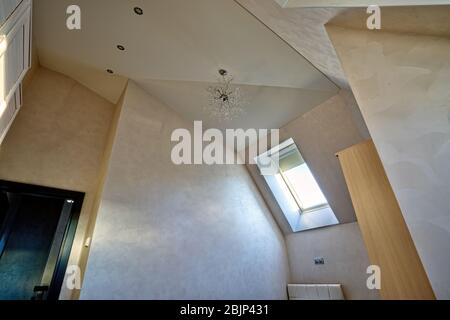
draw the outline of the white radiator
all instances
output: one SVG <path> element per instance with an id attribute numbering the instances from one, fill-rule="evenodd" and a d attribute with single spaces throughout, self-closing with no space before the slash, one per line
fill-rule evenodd
<path id="1" fill-rule="evenodd" d="M 344 300 L 344 297 L 341 285 L 339 284 L 288 284 L 288 288 L 289 300 Z"/>

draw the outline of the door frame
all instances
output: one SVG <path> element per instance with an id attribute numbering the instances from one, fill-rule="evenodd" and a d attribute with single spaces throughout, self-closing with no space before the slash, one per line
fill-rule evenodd
<path id="1" fill-rule="evenodd" d="M 59 253 L 55 268 L 46 298 L 48 300 L 58 300 L 60 292 L 62 288 L 76 231 L 81 210 L 85 195 L 85 193 L 81 192 L 67 190 L 54 188 L 22 183 L 3 180 L 0 180 L 0 191 L 8 192 L 19 195 L 28 195 L 60 199 L 67 201 L 73 201 L 71 208 L 70 217 L 66 226 L 64 236 L 59 251 Z"/>

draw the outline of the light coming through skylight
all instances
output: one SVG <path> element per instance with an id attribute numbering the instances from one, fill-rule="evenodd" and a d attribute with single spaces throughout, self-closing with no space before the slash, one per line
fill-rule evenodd
<path id="1" fill-rule="evenodd" d="M 304 163 L 281 173 L 287 181 L 287 185 L 288 184 L 302 211 L 312 210 L 312 209 L 324 206 L 328 204 L 326 199 L 306 163 Z"/>

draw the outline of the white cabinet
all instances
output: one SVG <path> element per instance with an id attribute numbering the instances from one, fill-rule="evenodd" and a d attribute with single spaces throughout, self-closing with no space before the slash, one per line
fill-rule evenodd
<path id="1" fill-rule="evenodd" d="M 7 19 L 0 28 L 0 144 L 4 137 L 21 104 L 21 83 L 26 73 L 29 69 L 31 64 L 31 0 L 22 0 L 20 4 L 7 17 Z M 0 0 L 1 4 L 6 0 Z"/>
<path id="2" fill-rule="evenodd" d="M 30 67 L 31 61 L 30 51 L 31 15 L 31 0 L 23 0 L 19 7 L 11 14 L 0 30 L 0 101 L 8 102 L 13 95 L 19 84 Z"/>
<path id="3" fill-rule="evenodd" d="M 1 145 L 8 131 L 18 112 L 22 104 L 22 94 L 21 85 L 19 85 L 14 94 L 12 98 L 8 103 L 3 105 L 0 109 L 0 145 Z"/>

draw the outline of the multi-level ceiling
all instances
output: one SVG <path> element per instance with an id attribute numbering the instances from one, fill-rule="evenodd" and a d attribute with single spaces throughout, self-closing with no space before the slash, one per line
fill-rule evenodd
<path id="1" fill-rule="evenodd" d="M 176 0 L 152 1 L 92 0 L 40 0 L 34 2 L 34 23 L 35 41 L 41 65 L 68 75 L 115 103 L 123 90 L 127 79 L 132 79 L 152 95 L 174 109 L 188 120 L 204 120 L 207 126 L 222 127 L 237 127 L 276 128 L 303 114 L 332 96 L 341 88 L 349 88 L 348 82 L 325 28 L 326 23 L 353 28 L 364 28 L 367 15 L 365 7 L 353 9 L 344 6 L 360 7 L 368 4 L 363 0 L 314 0 L 314 5 L 308 0 Z M 406 32 L 446 35 L 450 33 L 449 6 L 390 7 L 383 7 L 383 31 Z M 214 121 L 203 109 L 208 102 L 206 88 L 217 79 L 218 68 L 225 68 L 234 76 L 235 82 L 244 90 L 246 112 L 236 120 L 225 122 Z M 66 29 L 66 9 L 72 3 L 81 7 L 82 29 L 73 31 Z M 389 5 L 450 4 L 450 0 L 391 0 Z M 143 9 L 143 15 L 137 15 L 133 9 L 137 6 Z M 107 68 L 113 70 L 113 75 L 106 73 Z M 122 45 L 125 50 L 118 50 L 116 45 Z"/>
<path id="2" fill-rule="evenodd" d="M 171 107 L 190 120 L 204 120 L 210 126 L 277 128 L 326 100 L 340 89 L 312 64 L 234 0 L 175 0 L 153 1 L 92 0 L 35 0 L 34 32 L 36 45 L 41 65 L 66 74 L 78 80 L 111 101 L 116 101 L 124 87 L 126 78 L 132 79 L 151 94 Z M 209 117 L 203 110 L 207 100 L 206 88 L 217 79 L 218 68 L 226 68 L 234 77 L 235 81 L 243 90 L 247 102 L 246 111 L 239 119 L 226 123 L 220 123 Z M 66 8 L 72 4 L 77 4 L 81 7 L 82 30 L 67 30 L 66 25 Z M 133 9 L 136 5 L 143 9 L 143 15 L 137 15 Z M 118 50 L 117 45 L 124 45 L 125 51 Z M 106 69 L 114 70 L 114 75 L 107 74 Z"/>
<path id="3" fill-rule="evenodd" d="M 450 0 L 379 0 L 375 1 L 359 0 L 235 0 L 266 25 L 331 79 L 342 88 L 348 89 L 349 85 L 333 46 L 326 31 L 325 25 L 330 24 L 359 29 L 365 29 L 368 16 L 366 10 L 368 5 L 373 4 L 382 5 L 382 31 L 440 35 L 450 35 L 450 21 L 448 17 L 450 13 Z"/>

